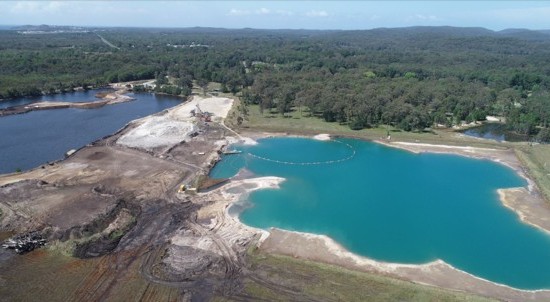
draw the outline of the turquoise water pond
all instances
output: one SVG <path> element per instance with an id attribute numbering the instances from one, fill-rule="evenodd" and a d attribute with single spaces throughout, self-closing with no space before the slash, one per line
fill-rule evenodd
<path id="1" fill-rule="evenodd" d="M 381 261 L 412 264 L 421 264 L 440 259 L 459 269 L 488 280 L 522 289 L 550 289 L 550 235 L 521 222 L 516 214 L 502 205 L 496 189 L 528 185 L 511 168 L 486 160 L 477 160 L 459 156 L 427 153 L 415 154 L 369 142 L 351 139 L 341 139 L 330 141 L 286 137 L 262 139 L 254 146 L 233 146 L 242 154 L 225 156 L 211 172 L 211 177 L 231 177 L 244 167 L 258 176 L 278 176 L 286 179 L 277 190 L 269 189 L 252 192 L 249 197 L 250 206 L 240 213 L 240 219 L 247 225 L 265 229 L 273 227 L 296 231 L 328 235 L 353 253 Z"/>

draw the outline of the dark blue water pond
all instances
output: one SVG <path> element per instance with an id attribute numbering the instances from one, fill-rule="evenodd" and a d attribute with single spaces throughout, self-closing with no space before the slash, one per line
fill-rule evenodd
<path id="1" fill-rule="evenodd" d="M 0 117 L 0 130 L 2 134 L 0 141 L 0 173 L 9 173 L 20 169 L 24 170 L 33 168 L 50 161 L 61 159 L 68 150 L 79 148 L 95 140 L 113 133 L 132 120 L 152 114 L 174 106 L 182 102 L 182 98 L 149 94 L 128 94 L 136 98 L 135 101 L 113 105 L 109 105 L 96 109 L 62 109 L 35 111 L 23 114 Z M 97 90 L 59 95 L 43 97 L 40 99 L 49 98 L 69 102 L 94 100 Z M 37 99 L 20 99 L 16 102 L 35 102 Z"/>
<path id="2" fill-rule="evenodd" d="M 515 142 L 524 141 L 528 141 L 529 137 L 524 135 L 520 135 L 509 131 L 508 130 L 505 124 L 495 123 L 488 123 L 480 126 L 468 129 L 462 132 L 466 135 L 481 138 L 495 140 L 500 142 L 505 141 Z"/>
<path id="3" fill-rule="evenodd" d="M 112 89 L 105 88 L 107 89 L 97 89 L 79 92 L 68 92 L 60 94 L 38 96 L 32 97 L 28 97 L 5 100 L 0 102 L 0 109 L 16 106 L 24 105 L 36 102 L 52 101 L 67 102 L 86 102 L 97 101 L 99 100 L 96 96 L 97 93 L 102 92 L 112 91 Z"/>

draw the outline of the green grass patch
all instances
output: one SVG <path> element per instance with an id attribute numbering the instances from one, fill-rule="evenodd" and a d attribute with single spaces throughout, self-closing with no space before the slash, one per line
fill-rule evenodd
<path id="1" fill-rule="evenodd" d="M 520 145 L 515 148 L 516 153 L 521 162 L 528 170 L 529 176 L 534 180 L 547 201 L 550 201 L 550 145 Z"/>
<path id="2" fill-rule="evenodd" d="M 348 125 L 335 122 L 326 122 L 321 118 L 311 115 L 307 108 L 295 108 L 284 116 L 273 111 L 265 110 L 261 114 L 258 105 L 248 105 L 248 115 L 241 126 L 237 126 L 236 119 L 238 115 L 238 110 L 231 111 L 228 116 L 228 124 L 237 129 L 244 130 L 276 132 L 281 132 L 295 134 L 312 135 L 320 133 L 326 133 L 372 140 L 387 138 L 388 131 L 392 140 L 436 144 L 459 145 L 466 145 L 478 147 L 495 148 L 499 149 L 508 147 L 508 145 L 494 141 L 477 139 L 463 135 L 451 130 L 436 130 L 428 132 L 406 132 L 387 125 L 382 125 L 378 127 L 359 130 L 351 130 Z M 240 102 L 237 100 L 233 108 L 239 106 Z"/>
<path id="3" fill-rule="evenodd" d="M 291 258 L 286 256 L 272 255 L 256 251 L 249 253 L 250 269 L 270 284 L 275 284 L 299 295 L 312 300 L 349 301 L 492 301 L 492 300 L 468 294 L 418 284 L 374 274 L 354 271 L 335 266 Z M 245 294 L 259 300 L 263 299 L 271 301 L 284 301 L 293 300 L 290 294 L 278 291 L 248 279 L 245 283 Z"/>

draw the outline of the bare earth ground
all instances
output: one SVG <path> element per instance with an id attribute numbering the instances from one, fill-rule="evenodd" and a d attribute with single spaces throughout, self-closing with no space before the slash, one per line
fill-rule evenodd
<path id="1" fill-rule="evenodd" d="M 121 300 L 134 299 L 157 300 L 206 300 L 217 296 L 237 300 L 255 300 L 261 297 L 270 300 L 317 300 L 303 293 L 308 286 L 295 288 L 268 271 L 259 271 L 250 265 L 249 251 L 259 246 L 261 251 L 315 261 L 423 284 L 512 301 L 542 301 L 550 299 L 549 291 L 520 291 L 488 282 L 454 269 L 441 261 L 419 266 L 378 262 L 351 254 L 328 237 L 277 230 L 264 231 L 244 226 L 237 218 L 239 203 L 251 191 L 269 187 L 276 188 L 283 179 L 272 177 L 246 179 L 246 174 L 239 175 L 226 184 L 204 192 L 179 192 L 181 183 L 190 188 L 206 175 L 219 156 L 217 152 L 229 143 L 241 140 L 251 143 L 222 124 L 234 101 L 226 98 L 202 98 L 194 96 L 193 100 L 152 116 L 132 122 L 119 132 L 82 149 L 63 161 L 26 172 L 0 176 L 0 208 L 2 212 L 0 230 L 19 233 L 34 230 L 42 230 L 49 240 L 48 253 L 38 250 L 21 257 L 0 250 L 0 296 L 14 299 L 33 300 L 29 290 L 66 300 Z M 520 188 L 500 191 L 504 204 L 518 212 L 524 221 L 548 230 L 550 211 L 532 181 L 528 190 Z M 391 146 L 407 149 L 416 152 L 445 152 L 500 161 L 526 176 L 513 152 L 506 150 L 392 142 Z M 203 111 L 213 112 L 213 122 L 206 123 L 190 116 L 197 103 Z M 30 281 L 37 272 L 52 280 L 44 285 Z M 420 287 L 406 292 L 432 292 L 430 288 Z M 267 133 L 251 133 L 254 138 L 274 135 Z M 295 271 L 297 265 L 287 261 L 288 271 Z M 64 254 L 75 256 L 71 261 L 60 260 Z M 463 299 L 451 293 L 449 300 Z M 316 139 L 327 139 L 329 135 L 319 135 Z M 41 259 L 47 259 L 52 263 L 49 267 Z M 386 296 L 391 300 L 401 296 Z M 393 288 L 404 288 L 402 283 Z"/>
<path id="2" fill-rule="evenodd" d="M 184 229 L 191 231 L 185 234 L 193 239 L 203 229 L 192 219 L 199 206 L 189 201 L 194 196 L 176 193 L 181 184 L 191 185 L 199 175 L 205 175 L 218 155 L 217 151 L 226 144 L 226 128 L 214 123 L 205 124 L 190 117 L 190 103 L 185 103 L 167 111 L 131 123 L 119 133 L 81 149 L 65 160 L 51 165 L 46 165 L 24 173 L 17 173 L 0 176 L 0 208 L 2 212 L 1 229 L 21 233 L 33 230 L 42 230 L 51 242 L 48 249 L 83 258 L 100 256 L 101 260 L 86 274 L 84 282 L 75 289 L 73 299 L 95 300 L 116 297 L 121 287 L 126 287 L 141 271 L 147 282 L 140 284 L 167 284 L 177 286 L 175 297 L 180 296 L 183 288 L 191 288 L 194 296 L 215 295 L 224 289 L 225 284 L 236 280 L 224 268 L 221 275 L 217 275 L 212 259 L 197 259 L 192 256 L 199 268 L 195 269 L 192 277 L 179 277 L 173 280 L 164 277 L 179 274 L 187 267 L 158 270 L 159 260 L 169 255 L 178 246 L 170 244 L 170 238 Z M 206 99 L 198 98 L 193 101 L 198 102 L 206 108 L 215 107 L 222 111 L 211 110 L 215 118 L 230 108 L 232 102 L 225 99 Z M 176 129 L 176 135 L 166 140 L 156 127 L 143 128 L 143 124 L 150 125 L 159 121 Z M 11 284 L 12 276 L 0 272 L 0 282 Z M 149 130 L 148 141 L 141 145 L 142 137 L 134 133 Z M 11 261 L 21 261 L 2 249 L 0 258 L 7 257 Z M 195 255 L 196 248 L 188 245 L 184 251 L 189 255 Z M 225 265 L 230 259 L 220 257 L 217 261 Z M 1 264 L 2 268 L 13 267 L 7 261 Z M 190 138 L 189 131 L 196 131 L 198 135 Z M 0 293 L 9 287 L 1 286 Z M 13 293 L 16 300 L 20 293 Z"/>

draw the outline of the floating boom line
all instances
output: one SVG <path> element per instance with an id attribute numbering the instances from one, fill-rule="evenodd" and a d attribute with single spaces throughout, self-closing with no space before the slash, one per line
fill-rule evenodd
<path id="1" fill-rule="evenodd" d="M 295 162 L 283 161 L 267 158 L 248 152 L 247 154 L 255 158 L 270 162 L 289 165 L 301 165 L 305 166 L 310 165 L 314 165 L 333 164 L 342 162 L 347 161 L 351 159 L 356 155 L 356 151 L 354 147 L 349 144 L 342 142 L 338 141 L 334 141 L 345 145 L 352 151 L 351 155 L 341 159 L 324 161 L 308 162 Z"/>

